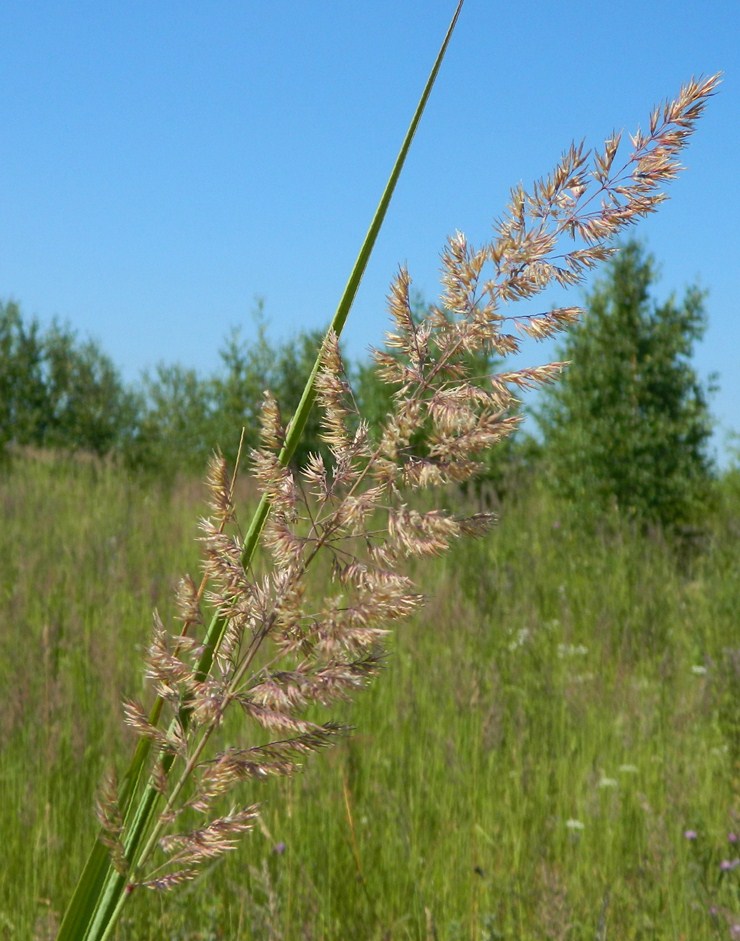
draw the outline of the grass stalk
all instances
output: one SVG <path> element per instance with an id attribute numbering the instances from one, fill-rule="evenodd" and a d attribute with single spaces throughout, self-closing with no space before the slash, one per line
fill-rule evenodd
<path id="1" fill-rule="evenodd" d="M 126 878 L 113 869 L 106 848 L 98 837 L 92 850 L 60 927 L 57 941 L 103 941 L 110 936 L 126 899 Z M 339 336 L 343 329 L 381 228 L 390 202 L 458 20 L 464 1 L 459 1 L 424 88 L 395 162 L 331 323 L 330 332 Z M 151 749 L 151 742 L 139 739 L 122 786 L 120 803 L 127 822 L 131 822 L 126 847 L 127 858 L 132 862 L 150 825 L 158 795 L 151 781 L 147 783 L 135 809 L 133 805 Z M 296 412 L 289 426 L 279 459 L 285 467 L 289 463 L 301 438 L 316 396 L 316 379 L 323 358 L 320 351 L 306 384 Z M 245 568 L 250 565 L 270 510 L 269 500 L 263 496 L 253 517 L 245 540 L 243 562 Z M 223 636 L 225 622 L 217 614 L 212 620 L 206 636 L 205 649 L 198 666 L 198 675 L 207 676 Z M 161 698 L 153 706 L 150 717 L 154 725 L 159 721 L 163 705 Z M 174 759 L 166 755 L 162 760 L 162 768 L 167 773 Z"/>

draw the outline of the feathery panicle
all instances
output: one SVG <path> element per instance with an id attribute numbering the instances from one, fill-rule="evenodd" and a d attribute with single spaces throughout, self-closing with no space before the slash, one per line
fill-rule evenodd
<path id="1" fill-rule="evenodd" d="M 197 782 L 196 796 L 189 802 L 193 809 L 205 812 L 210 808 L 214 799 L 232 790 L 234 784 L 252 780 L 264 780 L 269 777 L 291 775 L 300 768 L 299 757 L 331 744 L 334 738 L 346 732 L 346 728 L 330 723 L 286 740 L 276 741 L 269 744 L 245 748 L 231 747 L 216 755 L 203 769 Z"/>
<path id="2" fill-rule="evenodd" d="M 114 868 L 120 875 L 125 875 L 129 867 L 122 840 L 124 826 L 118 798 L 118 786 L 116 777 L 114 772 L 110 771 L 104 778 L 97 795 L 95 810 L 97 818 L 101 827 L 100 841 L 109 849 Z"/>
<path id="3" fill-rule="evenodd" d="M 374 354 L 378 377 L 393 388 L 389 410 L 375 438 L 357 411 L 335 332 L 327 333 L 313 390 L 320 415 L 324 453 L 310 455 L 299 471 L 287 466 L 285 433 L 275 399 L 266 392 L 261 410 L 259 447 L 251 453 L 252 474 L 271 511 L 259 524 L 264 552 L 245 563 L 230 479 L 223 457 L 214 454 L 208 469 L 211 517 L 201 522 L 206 590 L 184 578 L 178 590 L 178 614 L 185 627 L 205 631 L 204 636 L 170 639 L 157 615 L 146 667 L 168 724 L 162 726 L 134 701 L 125 703 L 126 723 L 151 743 L 150 787 L 161 797 L 162 808 L 137 856 L 131 860 L 130 884 L 165 890 L 195 877 L 200 864 L 234 848 L 236 838 L 253 827 L 257 806 L 223 814 L 218 807 L 223 798 L 271 777 L 295 773 L 305 755 L 333 744 L 345 729 L 330 722 L 316 724 L 313 711 L 354 695 L 382 669 L 384 639 L 392 625 L 418 611 L 423 600 L 403 567 L 407 559 L 443 553 L 457 538 L 483 536 L 495 522 L 489 513 L 460 518 L 441 508 L 422 511 L 412 505 L 414 491 L 469 481 L 489 449 L 516 430 L 520 393 L 556 380 L 565 363 L 492 371 L 491 362 L 517 352 L 525 339 L 542 340 L 570 327 L 581 314 L 576 306 L 511 314 L 511 304 L 539 296 L 550 284 L 572 287 L 613 251 L 610 244 L 625 228 L 655 209 L 664 198 L 661 188 L 679 169 L 677 157 L 719 80 L 717 76 L 687 83 L 676 100 L 651 113 L 648 132 L 631 136 L 632 152 L 622 158 L 623 136 L 611 133 L 600 150 L 590 154 L 582 144 L 570 145 L 551 173 L 527 189 L 517 185 L 490 242 L 476 248 L 458 231 L 442 250 L 441 300 L 421 317 L 410 302 L 411 275 L 402 267 L 391 284 L 388 301 L 392 324 L 384 349 Z M 115 865 L 124 871 L 123 828 L 114 783 L 105 784 L 97 812 Z M 306 582 L 310 569 L 321 556 L 331 563 L 332 583 L 324 598 L 316 600 Z M 238 742 L 219 749 L 216 734 L 232 706 L 243 715 L 243 734 Z M 177 829 L 185 812 L 212 818 L 185 832 Z M 145 874 L 157 845 L 170 857 L 164 867 Z M 200 600 L 210 605 L 217 631 L 206 630 Z"/>
<path id="4" fill-rule="evenodd" d="M 270 391 L 266 390 L 263 394 L 263 401 L 260 416 L 260 441 L 263 448 L 268 451 L 279 452 L 283 445 L 285 434 L 281 419 L 278 403 Z"/>
<path id="5" fill-rule="evenodd" d="M 204 622 L 200 605 L 200 593 L 192 578 L 188 574 L 179 580 L 175 597 L 178 613 L 178 618 L 187 626 L 200 626 Z M 185 645 L 189 639 L 183 636 L 178 639 L 180 644 Z"/>
<path id="6" fill-rule="evenodd" d="M 233 515 L 232 492 L 231 482 L 229 478 L 226 460 L 220 453 L 214 453 L 209 462 L 206 483 L 210 497 L 210 504 L 213 518 L 217 523 L 222 525 L 230 521 Z"/>
<path id="7" fill-rule="evenodd" d="M 145 710 L 141 704 L 131 699 L 126 699 L 123 703 L 124 721 L 137 735 L 152 740 L 162 752 L 171 748 L 165 732 L 151 722 Z"/>
<path id="8" fill-rule="evenodd" d="M 155 612 L 153 634 L 146 658 L 146 677 L 153 681 L 158 696 L 166 701 L 177 704 L 181 703 L 181 690 L 192 686 L 195 680 L 194 669 L 171 651 L 167 633 L 157 612 Z"/>
<path id="9" fill-rule="evenodd" d="M 291 519 L 294 515 L 298 497 L 296 490 L 295 480 L 292 471 L 280 462 L 278 455 L 271 451 L 262 448 L 253 450 L 251 454 L 253 469 L 253 475 L 261 491 L 270 501 L 275 510 L 282 513 Z"/>
<path id="10" fill-rule="evenodd" d="M 317 403 L 321 416 L 322 438 L 338 459 L 349 448 L 351 441 L 347 420 L 350 412 L 346 401 L 351 395 L 349 387 L 344 377 L 344 371 L 336 333 L 330 329 L 325 339 L 321 356 L 321 369 L 317 375 L 315 384 Z"/>
<path id="11" fill-rule="evenodd" d="M 129 891 L 142 887 L 157 891 L 168 891 L 176 887 L 194 879 L 198 876 L 200 870 L 193 868 L 168 873 L 159 877 L 146 880 L 129 883 Z"/>
<path id="12" fill-rule="evenodd" d="M 234 812 L 216 819 L 206 826 L 183 834 L 177 834 L 163 837 L 160 843 L 161 848 L 170 858 L 169 863 L 179 865 L 186 863 L 199 863 L 216 858 L 236 848 L 238 836 L 252 829 L 258 814 L 257 807 L 253 805 L 243 810 Z"/>

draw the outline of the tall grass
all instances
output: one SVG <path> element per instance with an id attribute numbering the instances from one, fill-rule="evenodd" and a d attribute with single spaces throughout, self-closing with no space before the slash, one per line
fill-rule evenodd
<path id="1" fill-rule="evenodd" d="M 713 522 L 705 549 L 688 563 L 658 539 L 640 536 L 617 524 L 590 536 L 545 494 L 534 492 L 508 503 L 494 539 L 460 546 L 434 569 L 427 611 L 399 632 L 381 682 L 340 716 L 358 729 L 353 737 L 265 794 L 264 825 L 242 848 L 160 906 L 156 895 L 133 896 L 117 936 L 136 939 L 275 938 L 420 938 L 459 939 L 728 938 L 740 912 L 737 871 L 721 867 L 740 855 L 727 836 L 740 829 L 740 657 L 737 496 Z M 2 842 L 5 864 L 0 875 L 0 938 L 51 938 L 97 825 L 90 809 L 102 767 L 123 748 L 119 700 L 139 683 L 130 650 L 146 643 L 151 606 L 168 610 L 173 558 L 186 567 L 194 565 L 193 522 L 203 498 L 197 487 L 184 484 L 170 495 L 107 470 L 27 463 L 0 482 L 5 525 L 0 532 L 2 693 Z"/>

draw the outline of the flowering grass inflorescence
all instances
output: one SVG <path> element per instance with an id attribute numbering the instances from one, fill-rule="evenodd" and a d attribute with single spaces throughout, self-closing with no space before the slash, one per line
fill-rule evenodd
<path id="1" fill-rule="evenodd" d="M 183 578 L 178 599 L 184 629 L 171 636 L 156 615 L 146 674 L 169 717 L 167 727 L 135 701 L 125 703 L 126 722 L 151 744 L 150 782 L 160 806 L 145 839 L 132 846 L 113 780 L 101 790 L 99 817 L 115 868 L 133 887 L 170 888 L 194 876 L 202 864 L 233 848 L 237 837 L 253 826 L 259 809 L 252 803 L 218 814 L 217 803 L 243 783 L 295 772 L 303 756 L 331 744 L 347 730 L 335 723 L 314 721 L 314 710 L 352 695 L 378 673 L 383 659 L 383 640 L 391 625 L 415 612 L 424 600 L 403 568 L 406 558 L 442 553 L 457 537 L 484 534 L 494 521 L 490 513 L 459 517 L 443 509 L 417 510 L 409 502 L 414 491 L 464 482 L 474 476 L 486 451 L 516 428 L 519 390 L 554 381 L 564 364 L 556 363 L 480 376 L 475 363 L 518 352 L 522 335 L 540 339 L 566 329 L 581 313 L 575 306 L 518 315 L 509 312 L 511 303 L 538 295 L 551 283 L 570 287 L 613 251 L 609 242 L 666 198 L 660 188 L 678 172 L 677 157 L 719 80 L 716 76 L 684 86 L 676 100 L 651 113 L 648 133 L 636 132 L 628 158 L 619 164 L 620 135 L 614 135 L 594 155 L 572 145 L 551 174 L 527 192 L 518 186 L 491 242 L 475 249 L 460 232 L 450 238 L 442 256 L 442 296 L 421 322 L 412 315 L 409 274 L 401 269 L 390 287 L 389 306 L 394 325 L 384 350 L 374 353 L 381 378 L 394 387 L 393 405 L 380 434 L 373 438 L 355 407 L 334 330 L 325 337 L 313 389 L 321 416 L 326 453 L 312 455 L 301 470 L 281 460 L 286 434 L 274 399 L 267 392 L 262 413 L 261 446 L 250 455 L 251 471 L 270 509 L 262 534 L 263 558 L 246 560 L 233 499 L 233 481 L 221 456 L 214 456 L 210 469 L 211 517 L 202 523 L 205 564 L 203 585 Z M 230 709 L 240 709 L 248 723 L 244 744 L 218 748 L 214 741 Z M 331 560 L 335 592 L 323 598 L 312 597 L 306 576 L 318 557 Z M 223 625 L 203 671 L 205 601 Z"/>

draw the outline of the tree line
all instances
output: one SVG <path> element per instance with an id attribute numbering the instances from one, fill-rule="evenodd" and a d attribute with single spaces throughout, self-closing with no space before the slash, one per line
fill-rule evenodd
<path id="1" fill-rule="evenodd" d="M 559 382 L 545 390 L 534 410 L 538 435 L 517 434 L 488 457 L 479 487 L 501 490 L 521 475 L 545 472 L 553 488 L 588 513 L 614 507 L 647 523 L 675 526 L 696 519 L 706 504 L 713 474 L 709 445 L 713 425 L 708 403 L 711 389 L 700 381 L 690 358 L 706 327 L 705 294 L 695 286 L 659 304 L 652 294 L 657 275 L 655 260 L 639 242 L 625 243 L 585 299 L 586 315 L 558 350 L 558 357 L 571 363 Z M 208 377 L 180 364 L 160 364 L 133 386 L 125 383 L 111 358 L 92 340 L 80 340 L 73 329 L 56 321 L 44 330 L 35 318 L 26 319 L 15 301 L 0 302 L 0 454 L 24 447 L 83 452 L 113 458 L 133 470 L 151 472 L 170 480 L 179 472 L 200 472 L 215 447 L 234 460 L 242 427 L 246 449 L 256 444 L 259 410 L 265 388 L 273 391 L 285 419 L 293 413 L 322 338 L 321 331 L 304 331 L 282 344 L 270 340 L 261 308 L 256 315 L 256 337 L 248 339 L 234 329 L 221 346 L 219 368 Z M 380 380 L 372 362 L 350 363 L 350 379 L 359 410 L 373 429 L 384 418 L 392 390 Z M 314 415 L 297 460 L 322 447 L 318 419 Z M 477 370 L 482 378 L 497 370 L 492 357 Z"/>

